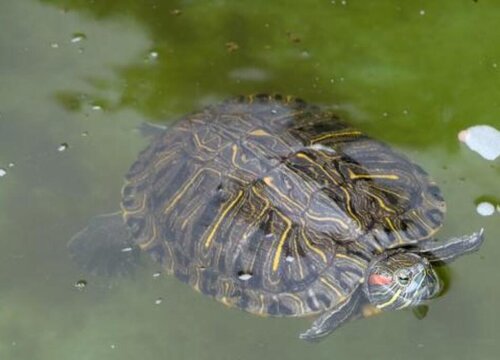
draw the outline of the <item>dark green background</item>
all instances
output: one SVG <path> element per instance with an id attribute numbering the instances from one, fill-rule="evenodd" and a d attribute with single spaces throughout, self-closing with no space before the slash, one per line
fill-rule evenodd
<path id="1" fill-rule="evenodd" d="M 16 163 L 0 181 L 0 358 L 9 360 L 186 359 L 318 359 L 497 359 L 500 353 L 500 275 L 500 213 L 485 219 L 475 213 L 475 201 L 483 197 L 500 199 L 499 162 L 488 162 L 457 143 L 457 131 L 473 124 L 500 125 L 500 4 L 495 0 L 398 1 L 394 0 L 353 1 L 258 0 L 254 1 L 114 1 L 0 0 L 0 167 Z M 449 268 L 451 284 L 447 294 L 432 303 L 428 316 L 420 322 L 407 310 L 349 324 L 320 344 L 312 345 L 299 341 L 296 336 L 311 323 L 308 319 L 263 319 L 218 305 L 169 277 L 152 278 L 157 266 L 148 262 L 132 279 L 89 278 L 75 267 L 66 250 L 67 239 L 84 226 L 90 216 L 117 210 L 123 174 L 147 142 L 136 129 L 144 121 L 166 124 L 201 106 L 235 95 L 258 92 L 285 93 L 334 109 L 357 126 L 409 155 L 430 172 L 442 187 L 449 209 L 442 238 L 486 228 L 487 240 L 481 252 L 462 259 Z M 83 277 L 90 283 L 83 292 L 72 285 Z M 234 53 L 226 50 L 228 41 L 240 46 Z M 65 152 L 56 151 L 60 143 L 70 144 Z M 86 37 L 78 42 L 70 41 L 79 33 Z M 158 297 L 164 298 L 160 305 L 153 304 Z M 180 8 L 180 16 L 170 13 Z"/>

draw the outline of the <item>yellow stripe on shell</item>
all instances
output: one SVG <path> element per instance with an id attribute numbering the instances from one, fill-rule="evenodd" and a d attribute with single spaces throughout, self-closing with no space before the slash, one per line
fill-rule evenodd
<path id="1" fill-rule="evenodd" d="M 289 202 L 298 209 L 302 211 L 303 207 L 298 203 L 280 191 L 278 187 L 275 186 L 273 182 L 273 178 L 269 176 L 267 176 L 263 178 L 264 183 L 276 192 L 281 197 Z"/>
<path id="2" fill-rule="evenodd" d="M 390 174 L 375 174 L 371 175 L 365 174 L 360 175 L 356 174 L 350 169 L 348 169 L 350 179 L 384 179 L 395 180 L 399 180 L 399 176 L 398 175 Z"/>
<path id="3" fill-rule="evenodd" d="M 276 211 L 276 214 L 282 218 L 286 225 L 286 227 L 283 232 L 281 236 L 278 244 L 277 247 L 272 266 L 272 269 L 274 272 L 278 270 L 279 265 L 282 251 L 284 244 L 288 237 L 289 231 L 290 231 L 292 227 L 292 223 L 290 219 L 285 216 L 278 211 Z"/>
<path id="4" fill-rule="evenodd" d="M 342 220 L 334 217 L 321 217 L 309 214 L 310 213 L 306 213 L 306 216 L 311 219 L 316 221 L 323 222 L 328 222 L 330 221 L 336 223 L 340 225 L 345 229 L 348 229 L 348 225 Z"/>
<path id="5" fill-rule="evenodd" d="M 362 131 L 357 131 L 353 130 L 351 131 L 337 132 L 326 134 L 316 138 L 313 138 L 311 141 L 312 144 L 327 139 L 346 136 L 351 136 L 362 135 Z"/>
<path id="6" fill-rule="evenodd" d="M 305 230 L 303 226 L 302 225 L 301 232 L 302 238 L 303 238 L 306 244 L 306 246 L 319 255 L 322 259 L 324 263 L 327 263 L 328 262 L 327 257 L 324 252 L 313 245 L 308 238 L 305 233 Z"/>
<path id="7" fill-rule="evenodd" d="M 362 268 L 366 268 L 366 264 L 354 258 L 344 254 L 338 253 L 334 255 L 336 256 L 335 257 L 348 260 L 356 264 Z"/>
<path id="8" fill-rule="evenodd" d="M 210 246 L 214 236 L 222 221 L 226 216 L 229 211 L 236 205 L 241 198 L 243 194 L 243 190 L 240 190 L 235 198 L 228 205 L 222 212 L 218 217 L 216 223 L 215 223 L 205 241 L 205 247 L 207 248 Z"/>
<path id="9" fill-rule="evenodd" d="M 249 133 L 250 135 L 259 136 L 272 136 L 269 133 L 262 129 L 257 129 L 250 132 Z"/>
<path id="10" fill-rule="evenodd" d="M 208 168 L 202 168 L 197 171 L 192 177 L 178 192 L 174 197 L 170 203 L 164 210 L 164 214 L 167 214 L 169 210 L 173 208 L 179 200 L 184 194 L 193 184 L 204 171 L 212 171 L 216 173 L 216 174 L 220 174 L 219 173 Z"/>
<path id="11" fill-rule="evenodd" d="M 400 234 L 395 227 L 391 220 L 387 217 L 386 216 L 385 220 L 389 227 L 393 232 L 397 238 L 400 244 L 402 244 L 404 243 L 404 239 L 402 238 Z"/>
<path id="12" fill-rule="evenodd" d="M 342 301 L 345 297 L 345 295 L 340 292 L 335 286 L 323 277 L 320 277 L 319 280 L 330 289 L 334 291 L 337 295 L 338 296 L 340 301 Z"/>
<path id="13" fill-rule="evenodd" d="M 361 189 L 363 192 L 376 200 L 381 208 L 389 212 L 393 213 L 397 212 L 385 204 L 383 200 L 378 196 L 369 191 L 365 190 L 366 189 Z"/>

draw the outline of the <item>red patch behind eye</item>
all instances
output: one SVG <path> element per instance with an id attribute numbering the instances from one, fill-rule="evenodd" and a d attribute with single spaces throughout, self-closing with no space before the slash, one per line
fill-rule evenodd
<path id="1" fill-rule="evenodd" d="M 373 274 L 369 276 L 368 283 L 371 285 L 388 285 L 392 283 L 392 278 L 390 277 L 385 276 L 377 274 Z"/>

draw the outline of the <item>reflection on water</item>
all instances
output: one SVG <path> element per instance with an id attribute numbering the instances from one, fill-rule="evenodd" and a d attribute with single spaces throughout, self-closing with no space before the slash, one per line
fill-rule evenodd
<path id="1" fill-rule="evenodd" d="M 330 359 L 334 356 L 348 359 L 392 358 L 487 359 L 498 358 L 499 317 L 495 311 L 500 295 L 500 288 L 490 274 L 496 274 L 499 255 L 500 212 L 484 218 L 475 212 L 478 201 L 498 202 L 499 161 L 487 162 L 458 144 L 456 137 L 460 130 L 476 124 L 489 124 L 499 129 L 499 77 L 500 49 L 496 46 L 499 9 L 494 3 L 483 1 L 400 2 L 395 0 L 367 1 L 280 2 L 172 1 L 32 1 L 4 3 L 0 15 L 0 79 L 0 212 L 0 357 L 8 359 L 87 359 L 142 358 L 207 359 L 302 358 Z M 443 190 L 449 208 L 442 238 L 485 228 L 487 240 L 481 253 L 469 256 L 448 268 L 450 285 L 446 295 L 431 304 L 426 318 L 419 322 L 409 313 L 399 312 L 348 325 L 322 343 L 312 346 L 299 341 L 296 335 L 310 324 L 309 320 L 261 319 L 227 308 L 201 296 L 162 272 L 146 259 L 134 276 L 113 279 L 88 276 L 77 269 L 67 253 L 66 241 L 95 214 L 117 211 L 123 175 L 147 141 L 137 129 L 144 120 L 166 124 L 202 106 L 234 95 L 258 92 L 291 94 L 334 109 L 362 129 L 403 151 L 432 174 Z"/>

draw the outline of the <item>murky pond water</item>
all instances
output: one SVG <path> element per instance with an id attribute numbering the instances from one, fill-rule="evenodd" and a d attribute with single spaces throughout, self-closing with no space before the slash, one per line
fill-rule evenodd
<path id="1" fill-rule="evenodd" d="M 0 5 L 0 259 L 0 358 L 5 359 L 306 359 L 497 359 L 500 352 L 500 284 L 498 279 L 500 252 L 500 212 L 484 218 L 476 212 L 476 205 L 483 200 L 500 204 L 500 161 L 486 161 L 457 142 L 457 132 L 476 123 L 500 127 L 500 5 L 493 0 L 393 1 L 189 1 L 1 0 Z M 91 216 L 118 210 L 123 175 L 147 142 L 137 129 L 145 121 L 167 125 L 187 112 L 233 95 L 257 92 L 292 94 L 333 109 L 361 129 L 400 150 L 422 165 L 440 183 L 449 207 L 442 238 L 485 228 L 487 239 L 481 251 L 453 263 L 448 269 L 451 282 L 447 294 L 433 302 L 425 319 L 417 320 L 410 311 L 402 311 L 348 324 L 321 343 L 312 345 L 296 339 L 298 333 L 309 326 L 309 319 L 263 319 L 228 308 L 198 294 L 175 279 L 156 273 L 160 268 L 148 260 L 132 278 L 92 278 L 78 269 L 68 255 L 66 241 L 86 224 Z"/>

